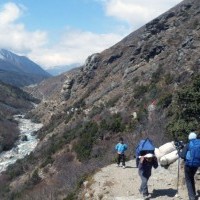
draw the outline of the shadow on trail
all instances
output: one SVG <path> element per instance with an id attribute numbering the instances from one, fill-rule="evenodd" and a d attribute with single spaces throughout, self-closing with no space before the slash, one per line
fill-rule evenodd
<path id="1" fill-rule="evenodd" d="M 178 191 L 171 188 L 167 189 L 154 189 L 152 193 L 151 197 L 154 198 L 161 196 L 174 197 L 176 194 L 177 192 Z"/>
<path id="2" fill-rule="evenodd" d="M 136 168 L 138 167 L 130 166 L 126 166 L 126 168 Z"/>

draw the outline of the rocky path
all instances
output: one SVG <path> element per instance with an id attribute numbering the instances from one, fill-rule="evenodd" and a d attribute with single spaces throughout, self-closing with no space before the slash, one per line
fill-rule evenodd
<path id="1" fill-rule="evenodd" d="M 93 176 L 92 180 L 86 181 L 84 184 L 85 188 L 82 194 L 82 199 L 87 200 L 141 200 L 143 199 L 139 193 L 138 189 L 140 185 L 140 179 L 138 174 L 138 170 L 135 166 L 135 160 L 132 160 L 126 163 L 126 168 L 124 169 L 121 167 L 117 167 L 116 164 L 112 164 L 102 169 Z M 187 191 L 184 184 L 183 168 L 180 167 L 180 174 L 178 192 L 177 196 L 177 171 L 178 161 L 171 165 L 166 169 L 160 166 L 156 169 L 152 171 L 152 175 L 150 178 L 148 185 L 151 196 L 149 199 L 166 200 L 178 199 L 187 200 Z M 197 190 L 200 190 L 200 175 L 196 175 L 196 182 Z"/>

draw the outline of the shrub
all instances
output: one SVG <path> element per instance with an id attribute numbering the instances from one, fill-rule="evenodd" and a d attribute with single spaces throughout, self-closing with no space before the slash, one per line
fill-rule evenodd
<path id="1" fill-rule="evenodd" d="M 94 142 L 97 136 L 98 131 L 98 127 L 97 123 L 90 121 L 91 122 L 87 122 L 83 127 L 82 131 L 80 135 L 80 138 L 76 144 L 75 143 L 74 150 L 76 151 L 78 159 L 80 159 L 82 161 L 88 160 L 90 158 L 90 154 L 93 146 L 93 142 Z"/>
<path id="2" fill-rule="evenodd" d="M 49 164 L 51 164 L 55 161 L 54 160 L 50 155 L 48 155 L 44 162 L 39 166 L 42 168 L 43 168 Z"/>
<path id="3" fill-rule="evenodd" d="M 109 128 L 110 130 L 116 133 L 119 132 L 123 132 L 125 129 L 125 125 L 123 124 L 121 115 L 118 113 L 119 114 L 114 114 L 112 117 L 112 119 L 110 123 Z"/>
<path id="4" fill-rule="evenodd" d="M 71 192 L 71 193 L 67 195 L 67 197 L 62 200 L 77 200 L 77 197 L 75 193 L 73 192 Z"/>
<path id="5" fill-rule="evenodd" d="M 34 170 L 34 171 L 30 179 L 30 182 L 34 185 L 38 184 L 41 180 L 41 179 L 38 173 L 38 169 Z"/>
<path id="6" fill-rule="evenodd" d="M 173 82 L 173 78 L 174 78 L 172 74 L 171 73 L 167 73 L 164 78 L 166 84 L 168 85 L 172 83 Z"/>
<path id="7" fill-rule="evenodd" d="M 18 160 L 16 163 L 8 166 L 7 173 L 9 175 L 10 179 L 12 179 L 24 173 L 24 168 L 22 162 L 22 160 Z"/>
<path id="8" fill-rule="evenodd" d="M 200 127 L 200 117 L 199 119 L 200 113 L 200 76 L 196 76 L 198 77 L 193 78 L 193 82 L 188 86 L 185 87 L 177 93 L 175 100 L 170 110 L 171 119 L 167 125 L 167 131 L 174 137 L 178 139 L 180 138 L 186 140 L 188 139 L 186 137 L 190 131 L 199 129 Z"/>
<path id="9" fill-rule="evenodd" d="M 155 83 L 159 82 L 160 78 L 160 77 L 163 72 L 164 71 L 162 67 L 158 67 L 156 71 L 152 74 L 151 81 L 151 83 Z"/>
<path id="10" fill-rule="evenodd" d="M 100 114 L 102 111 L 104 106 L 103 105 L 102 103 L 100 106 L 94 106 L 89 114 L 90 119 L 91 118 L 98 114 Z"/>
<path id="11" fill-rule="evenodd" d="M 135 99 L 139 98 L 145 94 L 148 90 L 148 86 L 143 85 L 139 85 L 141 86 L 136 87 L 134 91 L 134 98 L 137 98 Z"/>
<path id="12" fill-rule="evenodd" d="M 121 97 L 121 95 L 117 95 L 115 96 L 109 100 L 106 104 L 106 107 L 114 107 L 116 103 Z"/>
<path id="13" fill-rule="evenodd" d="M 34 170 L 30 178 L 27 180 L 25 185 L 26 189 L 32 189 L 30 188 L 34 187 L 34 185 L 38 184 L 41 180 L 41 179 L 38 173 L 38 169 L 37 169 L 35 170 Z"/>
<path id="14" fill-rule="evenodd" d="M 159 100 L 157 105 L 161 108 L 166 108 L 171 104 L 172 100 L 172 94 L 170 93 L 166 93 L 168 94 L 163 95 Z"/>

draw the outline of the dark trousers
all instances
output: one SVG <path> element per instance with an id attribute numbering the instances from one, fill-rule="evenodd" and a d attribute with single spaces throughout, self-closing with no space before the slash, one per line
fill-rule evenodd
<path id="1" fill-rule="evenodd" d="M 139 191 L 144 195 L 142 196 L 148 196 L 149 192 L 148 191 L 148 185 L 147 185 L 149 178 L 149 176 L 144 176 L 143 170 L 139 170 L 139 175 L 141 179 L 141 183 Z"/>
<path id="2" fill-rule="evenodd" d="M 185 165 L 184 172 L 185 172 L 185 176 L 186 184 L 188 192 L 189 200 L 195 200 L 196 191 L 195 186 L 195 182 L 194 177 L 196 172 L 198 168 L 199 167 L 192 167 Z"/>
<path id="3" fill-rule="evenodd" d="M 119 165 L 121 161 L 122 163 L 122 165 L 125 166 L 125 155 L 123 154 L 118 154 L 117 163 Z"/>

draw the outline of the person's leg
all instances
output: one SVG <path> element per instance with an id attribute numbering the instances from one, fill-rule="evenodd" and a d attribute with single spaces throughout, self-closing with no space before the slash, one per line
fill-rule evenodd
<path id="1" fill-rule="evenodd" d="M 148 178 L 144 176 L 143 175 L 143 171 L 139 170 L 139 174 L 141 179 L 141 183 L 139 191 L 141 191 L 139 192 L 143 194 L 143 196 L 148 196 L 149 192 L 148 194 L 148 184 L 147 186 L 148 180 L 150 178 Z"/>
<path id="2" fill-rule="evenodd" d="M 122 164 L 125 168 L 125 155 L 124 154 L 120 155 L 122 156 Z"/>
<path id="3" fill-rule="evenodd" d="M 120 165 L 121 156 L 122 155 L 118 154 L 117 161 L 117 165 Z"/>
<path id="4" fill-rule="evenodd" d="M 197 169 L 195 169 L 186 165 L 185 166 L 184 170 L 185 172 L 185 176 L 186 184 L 188 192 L 189 200 L 195 200 L 196 191 L 195 190 L 195 185 L 194 176 L 196 172 Z"/>
<path id="5" fill-rule="evenodd" d="M 195 195 L 196 195 L 195 181 L 194 177 L 196 173 L 198 168 L 197 167 L 193 167 L 192 169 L 191 167 L 191 176 L 192 180 L 191 178 L 192 188 Z"/>

